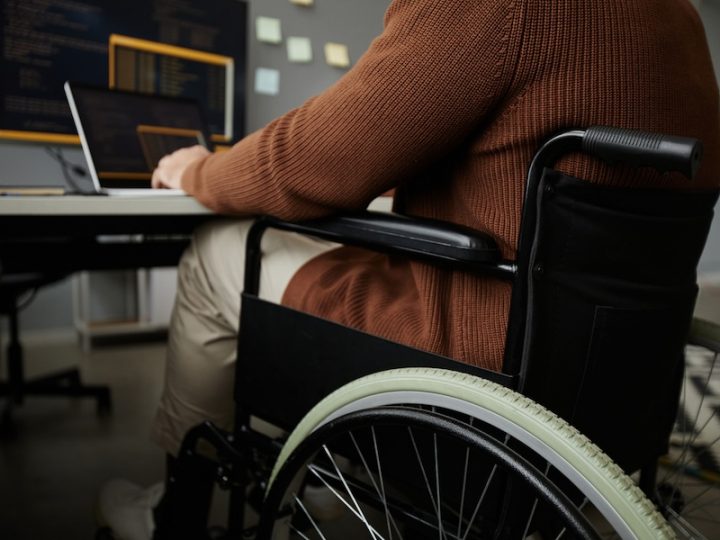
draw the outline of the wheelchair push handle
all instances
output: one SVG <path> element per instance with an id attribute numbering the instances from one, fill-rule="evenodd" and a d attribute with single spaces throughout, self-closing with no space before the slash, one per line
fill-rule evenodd
<path id="1" fill-rule="evenodd" d="M 703 153 L 702 142 L 696 139 L 620 128 L 601 126 L 594 126 L 586 129 L 582 142 L 582 149 L 585 153 L 598 158 L 609 164 L 622 163 L 637 167 L 642 166 L 650 166 L 662 172 L 677 171 L 689 178 L 693 179 L 699 167 Z"/>

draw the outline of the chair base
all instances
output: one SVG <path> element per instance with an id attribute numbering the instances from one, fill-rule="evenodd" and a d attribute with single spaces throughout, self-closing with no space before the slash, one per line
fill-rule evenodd
<path id="1" fill-rule="evenodd" d="M 8 398 L 5 410 L 3 414 L 3 422 L 9 421 L 11 412 L 14 406 L 22 404 L 26 396 L 55 396 L 76 398 L 81 397 L 89 397 L 97 400 L 97 411 L 101 414 L 108 413 L 111 408 L 111 397 L 109 387 L 96 385 L 83 385 L 78 369 L 69 369 L 30 379 L 24 376 L 23 349 L 20 340 L 18 299 L 20 294 L 30 286 L 39 286 L 43 283 L 31 279 L 29 283 L 23 282 L 14 290 L 6 292 L 7 296 L 0 305 L 0 312 L 8 317 L 9 329 L 9 338 L 6 351 L 7 367 L 7 380 L 0 383 L 0 395 Z"/>
<path id="2" fill-rule="evenodd" d="M 7 396 L 9 406 L 22 404 L 27 396 L 87 397 L 96 399 L 98 413 L 102 414 L 107 413 L 112 409 L 111 396 L 109 387 L 102 385 L 86 385 L 82 383 L 79 371 L 75 369 L 68 369 L 48 375 L 20 382 L 0 382 L 0 396 Z"/>

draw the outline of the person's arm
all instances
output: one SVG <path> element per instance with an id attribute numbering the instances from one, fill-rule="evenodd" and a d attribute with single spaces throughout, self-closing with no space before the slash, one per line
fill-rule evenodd
<path id="1" fill-rule="evenodd" d="M 315 218 L 345 210 L 362 209 L 375 197 L 420 172 L 467 140 L 473 133 L 482 128 L 483 121 L 508 90 L 511 83 L 521 31 L 522 3 L 508 0 L 395 0 L 387 12 L 385 32 L 373 42 L 370 49 L 340 81 L 318 96 L 242 140 L 229 151 L 196 160 L 182 174 L 182 188 L 215 211 L 248 215 L 267 214 L 290 220 Z"/>

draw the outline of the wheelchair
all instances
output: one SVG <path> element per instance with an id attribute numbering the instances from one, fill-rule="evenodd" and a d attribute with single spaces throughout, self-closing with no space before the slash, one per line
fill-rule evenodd
<path id="1" fill-rule="evenodd" d="M 227 538 L 288 539 L 395 539 L 708 538 L 717 533 L 703 531 L 702 515 L 720 492 L 711 446 L 718 440 L 714 410 L 699 387 L 710 388 L 720 347 L 720 330 L 711 324 L 691 321 L 697 292 L 696 267 L 708 233 L 719 192 L 605 187 L 574 178 L 552 168 L 562 155 L 579 152 L 612 165 L 678 171 L 692 179 L 701 159 L 702 147 L 696 140 L 604 127 L 562 132 L 541 145 L 529 167 L 517 260 L 502 260 L 494 239 L 481 232 L 446 223 L 371 212 L 296 224 L 262 217 L 249 234 L 238 349 L 235 428 L 228 433 L 207 422 L 191 430 L 185 438 L 177 462 L 192 460 L 203 444 L 217 460 L 217 483 L 230 490 Z M 513 288 L 503 372 L 493 372 L 412 348 L 259 299 L 262 233 L 270 226 L 511 281 Z M 273 438 L 255 426 L 262 419 L 288 434 Z M 686 368 L 686 347 L 695 360 Z"/>

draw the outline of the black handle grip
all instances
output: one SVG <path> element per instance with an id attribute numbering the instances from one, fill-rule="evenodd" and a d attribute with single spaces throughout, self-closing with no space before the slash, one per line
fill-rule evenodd
<path id="1" fill-rule="evenodd" d="M 679 171 L 690 179 L 694 178 L 702 159 L 703 149 L 702 143 L 697 139 L 653 133 L 636 130 L 599 126 L 593 126 L 586 130 L 582 145 L 583 151 L 610 164 L 621 162 L 633 166 L 650 166 L 662 172 Z"/>

